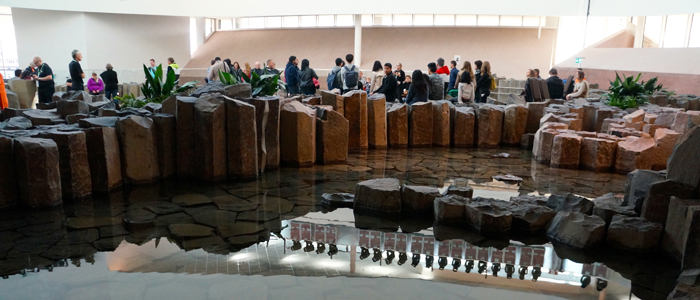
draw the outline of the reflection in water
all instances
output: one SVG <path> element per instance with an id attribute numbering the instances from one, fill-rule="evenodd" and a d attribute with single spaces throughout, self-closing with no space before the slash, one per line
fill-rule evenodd
<path id="1" fill-rule="evenodd" d="M 443 189 L 450 185 L 468 185 L 474 188 L 474 196 L 485 196 L 508 200 L 511 196 L 570 192 L 587 197 L 623 192 L 625 176 L 575 170 L 553 169 L 532 162 L 528 152 L 515 149 L 472 150 L 450 149 L 394 149 L 352 155 L 346 165 L 319 166 L 303 169 L 282 169 L 267 173 L 257 181 L 221 183 L 217 185 L 177 182 L 163 182 L 157 185 L 122 190 L 80 201 L 66 201 L 62 207 L 40 211 L 10 210 L 0 211 L 0 275 L 4 278 L 15 276 L 30 278 L 38 272 L 55 273 L 54 269 L 89 268 L 95 265 L 97 256 L 106 258 L 108 269 L 102 272 L 212 274 L 374 277 L 410 278 L 470 285 L 482 285 L 594 299 L 600 295 L 594 290 L 612 295 L 634 294 L 643 299 L 666 295 L 675 285 L 676 268 L 660 258 L 602 253 L 592 257 L 540 241 L 520 239 L 491 240 L 461 229 L 433 225 L 432 217 L 391 220 L 354 214 L 350 209 L 330 210 L 319 205 L 322 193 L 354 193 L 355 184 L 363 180 L 393 176 L 403 183 L 434 186 Z M 511 174 L 525 179 L 519 185 L 493 181 L 492 175 Z M 207 227 L 187 227 L 187 233 L 175 230 L 181 224 L 198 224 Z M 493 154 L 507 152 L 512 158 L 492 158 Z M 581 290 L 584 277 L 589 287 Z M 595 277 L 595 290 L 590 284 Z"/>

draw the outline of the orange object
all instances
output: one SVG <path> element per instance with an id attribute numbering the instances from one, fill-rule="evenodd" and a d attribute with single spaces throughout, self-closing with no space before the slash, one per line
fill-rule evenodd
<path id="1" fill-rule="evenodd" d="M 0 74 L 0 110 L 2 110 L 6 108 L 8 108 L 9 104 L 8 103 L 7 93 L 6 92 L 4 80 L 2 74 Z"/>

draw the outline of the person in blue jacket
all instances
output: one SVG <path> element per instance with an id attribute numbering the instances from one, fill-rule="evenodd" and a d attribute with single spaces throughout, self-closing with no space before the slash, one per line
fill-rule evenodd
<path id="1" fill-rule="evenodd" d="M 289 60 L 285 68 L 284 76 L 287 84 L 288 90 L 288 94 L 293 95 L 300 94 L 300 76 L 298 67 L 299 61 L 296 56 L 289 56 Z"/>

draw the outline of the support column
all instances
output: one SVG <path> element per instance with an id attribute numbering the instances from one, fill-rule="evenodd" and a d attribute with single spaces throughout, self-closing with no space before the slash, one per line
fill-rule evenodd
<path id="1" fill-rule="evenodd" d="M 643 48 L 644 35 L 645 21 L 645 17 L 640 15 L 637 19 L 637 21 L 635 33 L 634 48 Z"/>
<path id="2" fill-rule="evenodd" d="M 354 14 L 355 24 L 355 32 L 354 55 L 354 64 L 358 66 L 358 69 L 361 65 L 361 59 L 362 37 L 362 27 L 361 23 L 362 15 L 358 14 L 356 14 L 355 16 Z"/>
<path id="3" fill-rule="evenodd" d="M 200 46 L 204 44 L 205 38 L 205 25 L 206 19 L 203 17 L 196 17 L 195 20 L 195 24 L 196 24 L 195 28 L 196 32 L 195 34 L 196 40 L 196 46 L 195 50 Z"/>

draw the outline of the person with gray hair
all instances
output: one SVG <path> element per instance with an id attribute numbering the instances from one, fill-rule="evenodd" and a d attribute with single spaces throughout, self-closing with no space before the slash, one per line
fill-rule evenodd
<path id="1" fill-rule="evenodd" d="M 71 54 L 73 59 L 69 64 L 69 71 L 72 82 L 72 87 L 71 85 L 72 90 L 80 91 L 84 91 L 85 88 L 83 79 L 86 77 L 79 63 L 82 59 L 82 53 L 78 50 L 73 50 Z"/>
<path id="2" fill-rule="evenodd" d="M 115 98 L 113 97 L 118 95 L 118 83 L 117 72 L 113 71 L 113 67 L 109 62 L 106 66 L 106 71 L 102 72 L 100 75 L 104 83 L 104 87 L 105 97 L 116 102 Z"/>
<path id="3" fill-rule="evenodd" d="M 268 59 L 266 62 L 266 66 L 264 70 L 265 70 L 265 74 L 279 74 L 279 72 L 276 68 L 276 65 L 273 59 Z"/>
<path id="4" fill-rule="evenodd" d="M 43 62 L 41 58 L 37 56 L 33 60 L 33 64 L 35 65 L 36 69 L 34 74 L 32 74 L 32 79 L 38 81 L 38 97 L 40 103 L 48 103 L 52 102 L 52 97 L 55 91 L 54 79 L 54 75 L 51 68 L 47 64 Z"/>

